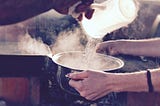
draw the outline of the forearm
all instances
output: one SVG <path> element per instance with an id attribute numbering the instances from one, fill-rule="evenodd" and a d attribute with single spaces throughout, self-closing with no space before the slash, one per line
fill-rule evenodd
<path id="1" fill-rule="evenodd" d="M 120 49 L 120 53 L 123 54 L 133 55 L 138 56 L 148 56 L 159 57 L 160 55 L 160 39 L 158 38 L 154 39 L 150 39 L 142 40 L 124 40 L 123 45 L 122 43 L 122 48 Z"/>
<path id="2" fill-rule="evenodd" d="M 140 72 L 131 73 L 121 74 L 117 75 L 118 83 L 116 84 L 118 89 L 116 90 L 119 92 L 124 92 L 122 91 L 129 92 L 148 92 L 147 76 L 146 71 L 142 71 Z M 151 70 L 151 78 L 155 93 L 156 92 L 160 92 L 160 69 L 153 69 L 155 70 Z"/>
<path id="3" fill-rule="evenodd" d="M 38 15 L 51 9 L 53 4 L 53 0 L 0 0 L 0 25 L 12 24 L 18 22 L 19 22 L 32 17 Z"/>

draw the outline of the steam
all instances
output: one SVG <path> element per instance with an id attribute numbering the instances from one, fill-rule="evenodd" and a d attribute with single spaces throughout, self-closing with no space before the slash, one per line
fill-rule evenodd
<path id="1" fill-rule="evenodd" d="M 65 52 L 70 51 L 80 51 L 84 50 L 86 40 L 85 36 L 82 32 L 80 28 L 75 28 L 74 30 L 66 31 L 64 31 L 59 34 L 57 39 L 56 40 L 55 44 L 52 45 L 52 49 L 54 52 L 55 53 Z"/>
<path id="2" fill-rule="evenodd" d="M 106 60 L 104 56 L 104 58 L 96 54 L 95 50 L 96 44 L 102 41 L 101 39 L 95 39 L 85 35 L 82 30 L 83 29 L 78 28 L 74 28 L 66 31 L 61 32 L 58 36 L 55 43 L 53 45 L 49 46 L 43 43 L 42 39 L 39 38 L 38 40 L 31 37 L 31 34 L 30 36 L 27 30 L 25 34 L 26 35 L 21 35 L 19 38 L 18 47 L 22 54 L 36 55 L 42 55 L 52 57 L 52 55 L 54 55 L 58 53 L 74 51 L 83 51 L 84 53 L 84 55 L 79 57 L 68 57 L 68 56 L 64 58 L 64 62 L 63 64 L 67 65 L 69 67 L 74 67 L 78 69 L 86 69 L 101 70 L 109 68 L 117 67 L 117 64 L 113 65 L 115 66 L 110 65 L 111 61 L 108 59 Z M 104 64 L 105 63 L 107 64 Z"/>
<path id="3" fill-rule="evenodd" d="M 90 59 L 87 64 L 86 61 L 87 61 L 85 55 L 87 55 L 83 52 L 77 52 L 73 51 L 75 52 L 70 52 L 58 54 L 53 58 L 56 62 L 63 66 L 68 67 L 72 69 L 79 70 L 86 70 L 101 71 L 105 71 L 118 68 L 119 66 L 123 65 L 121 61 L 115 58 L 112 58 L 109 56 L 104 55 L 95 53 L 95 55 L 91 58 Z"/>
<path id="4" fill-rule="evenodd" d="M 49 46 L 43 43 L 41 39 L 37 40 L 33 38 L 31 38 L 31 37 L 27 32 L 26 34 L 21 36 L 22 37 L 19 37 L 18 47 L 19 49 L 22 53 L 22 54 L 26 54 L 39 55 L 45 55 L 49 56 L 52 55 L 52 51 L 51 51 Z"/>
<path id="5" fill-rule="evenodd" d="M 86 36 L 82 30 L 83 29 L 78 28 L 74 28 L 66 31 L 61 32 L 58 36 L 55 43 L 50 46 L 47 45 L 43 43 L 41 39 L 38 40 L 31 38 L 29 34 L 27 32 L 26 34 L 21 36 L 19 40 L 19 47 L 21 51 L 25 54 L 44 55 L 54 55 L 58 53 L 64 52 L 75 51 L 84 51 L 84 53 L 83 57 L 68 57 L 64 58 L 64 63 L 62 64 L 65 64 L 70 67 L 74 67 L 78 69 L 93 69 L 98 70 L 105 69 L 111 66 L 111 62 L 109 62 L 113 60 L 105 60 L 99 58 L 95 52 L 95 50 L 96 44 L 102 42 L 102 40 L 101 38 L 97 39 L 91 38 L 90 36 Z M 130 36 L 134 35 L 134 37 L 139 36 L 140 36 L 142 32 L 147 32 L 143 30 L 149 27 L 146 25 L 150 25 L 144 21 L 147 16 L 145 15 L 149 13 L 148 17 L 155 13 L 153 11 L 149 10 L 150 8 L 145 7 L 140 10 L 138 18 L 130 25 L 125 29 L 120 30 L 122 31 L 124 35 Z M 96 30 L 98 29 L 92 29 L 92 31 Z M 115 33 L 116 36 L 120 35 Z M 131 29 L 132 31 L 134 33 L 131 33 Z M 105 61 L 106 64 L 103 64 L 104 62 Z M 149 21 L 146 22 L 150 22 L 150 19 Z"/>

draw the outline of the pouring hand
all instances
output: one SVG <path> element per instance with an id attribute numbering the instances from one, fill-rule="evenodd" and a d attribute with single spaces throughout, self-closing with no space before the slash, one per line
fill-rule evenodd
<path id="1" fill-rule="evenodd" d="M 82 0 L 81 3 L 76 6 L 74 12 L 79 14 L 80 15 L 76 18 L 80 21 L 81 21 L 83 16 L 81 15 L 84 13 L 86 18 L 90 19 L 92 17 L 94 10 L 90 8 L 90 6 L 93 2 L 93 0 Z M 66 1 L 62 0 L 52 0 L 54 1 L 53 4 L 53 8 L 58 12 L 62 14 L 69 14 L 69 8 L 71 7 L 80 1 L 81 0 L 64 0 Z"/>
<path id="2" fill-rule="evenodd" d="M 70 86 L 74 87 L 80 94 L 80 95 L 88 100 L 93 100 L 91 101 L 97 100 L 97 99 L 102 97 L 113 91 L 115 87 L 113 85 L 114 83 L 113 78 L 114 78 L 113 74 L 109 74 L 104 72 L 90 71 L 84 71 L 82 72 L 71 73 L 69 76 L 71 79 L 69 82 Z"/>
<path id="3" fill-rule="evenodd" d="M 95 10 L 90 8 L 92 7 L 90 7 L 93 2 L 93 0 L 82 0 L 82 3 L 78 5 L 77 6 L 75 10 L 76 13 L 80 13 L 79 17 L 77 18 L 80 22 L 83 18 L 83 15 L 82 15 L 84 12 L 84 16 L 89 19 L 91 19 L 93 15 L 94 11 Z"/>

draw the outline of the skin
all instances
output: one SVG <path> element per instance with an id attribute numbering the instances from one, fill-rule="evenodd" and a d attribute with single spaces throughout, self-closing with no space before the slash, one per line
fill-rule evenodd
<path id="1" fill-rule="evenodd" d="M 138 56 L 142 56 L 159 57 L 160 55 L 160 39 L 158 38 L 155 38 L 153 39 L 136 40 L 118 40 L 105 42 L 98 44 L 97 43 L 96 52 L 103 53 L 105 52 L 111 55 L 122 54 Z"/>
<path id="2" fill-rule="evenodd" d="M 7 25 L 12 24 L 23 21 L 30 18 L 38 15 L 45 12 L 50 11 L 48 10 L 54 9 L 58 12 L 62 14 L 68 14 L 68 9 L 80 0 L 0 0 L 0 25 Z M 84 13 L 87 18 L 91 18 L 94 10 L 91 9 L 90 6 L 93 2 L 93 0 L 83 0 L 83 2 L 76 7 L 75 12 L 79 13 L 81 15 L 77 18 L 80 20 L 82 20 L 82 13 Z"/>
<path id="3" fill-rule="evenodd" d="M 80 19 L 78 20 L 81 21 L 83 17 L 82 15 L 84 12 L 85 15 L 84 16 L 89 19 L 92 17 L 94 10 L 90 8 L 90 6 L 93 2 L 93 0 L 81 0 L 82 3 L 78 4 L 76 8 L 75 7 L 75 12 L 78 13 L 80 13 L 80 16 L 76 18 Z M 54 1 L 54 6 L 53 6 L 55 10 L 59 12 L 60 13 L 64 14 L 68 14 L 68 9 L 79 1 L 80 0 L 65 0 L 67 1 L 59 0 L 54 0 L 55 2 Z"/>
<path id="4" fill-rule="evenodd" d="M 72 79 L 68 83 L 73 87 L 79 92 L 81 96 L 86 98 L 86 99 L 94 101 L 106 95 L 111 92 L 148 92 L 148 87 L 147 82 L 146 71 L 142 70 L 139 71 L 141 72 L 125 73 L 115 73 L 99 72 L 92 70 L 86 70 L 81 72 L 71 73 L 67 76 Z M 160 39 L 148 39 L 144 40 L 122 40 L 108 41 L 98 44 L 96 48 L 96 52 L 98 52 L 102 53 L 106 52 L 112 55 L 121 54 L 134 55 L 138 56 L 140 55 L 147 56 L 151 56 L 155 57 L 156 56 L 160 56 Z M 154 87 L 154 91 L 160 92 L 160 82 L 159 78 L 160 74 L 160 69 L 151 69 L 151 79 Z"/>

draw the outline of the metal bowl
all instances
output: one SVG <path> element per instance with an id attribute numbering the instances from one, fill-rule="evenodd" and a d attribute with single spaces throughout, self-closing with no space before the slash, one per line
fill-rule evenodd
<path id="1" fill-rule="evenodd" d="M 84 51 L 69 51 L 71 52 L 67 52 L 59 53 L 57 54 L 52 57 L 53 61 L 58 65 L 57 80 L 61 88 L 71 94 L 78 95 L 80 94 L 76 91 L 76 90 L 71 87 L 70 87 L 68 83 L 69 79 L 65 77 L 65 75 L 72 72 L 73 71 L 93 70 L 96 71 L 104 71 L 106 72 L 115 70 L 119 69 L 123 67 L 124 63 L 121 59 L 115 57 L 102 54 L 96 53 L 92 54 L 86 55 Z"/>

